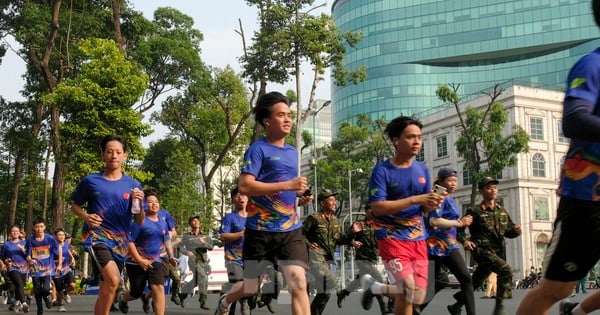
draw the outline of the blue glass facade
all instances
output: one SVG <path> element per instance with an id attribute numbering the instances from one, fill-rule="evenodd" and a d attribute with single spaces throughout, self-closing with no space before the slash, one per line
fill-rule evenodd
<path id="1" fill-rule="evenodd" d="M 600 32 L 593 19 L 590 0 L 520 0 L 516 1 L 486 0 L 381 0 L 377 1 L 337 0 L 332 7 L 333 18 L 341 31 L 362 32 L 363 38 L 356 50 L 349 50 L 344 63 L 350 70 L 363 65 L 367 67 L 367 78 L 363 83 L 342 87 L 332 86 L 332 110 L 334 130 L 344 121 L 354 121 L 358 114 L 367 114 L 373 118 L 384 118 L 388 120 L 400 115 L 418 115 L 441 105 L 434 92 L 440 84 L 459 83 L 461 96 L 471 95 L 508 81 L 523 85 L 563 90 L 567 73 L 573 63 L 583 55 L 600 46 Z"/>

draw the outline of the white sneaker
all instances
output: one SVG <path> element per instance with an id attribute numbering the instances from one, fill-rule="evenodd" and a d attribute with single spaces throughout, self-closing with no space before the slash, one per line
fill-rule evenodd
<path id="1" fill-rule="evenodd" d="M 66 308 L 62 305 L 61 304 L 58 308 L 58 312 L 66 312 Z"/>
<path id="2" fill-rule="evenodd" d="M 29 305 L 27 303 L 23 303 L 21 304 L 21 308 L 23 312 L 24 313 L 28 313 L 29 311 Z"/>
<path id="3" fill-rule="evenodd" d="M 215 315 L 228 315 L 229 313 L 230 305 L 232 304 L 226 304 L 226 299 L 227 293 L 225 293 L 219 298 L 217 307 L 215 313 Z"/>
<path id="4" fill-rule="evenodd" d="M 20 301 L 15 301 L 13 311 L 15 312 L 13 313 L 18 313 L 22 310 L 22 306 Z"/>
<path id="5" fill-rule="evenodd" d="M 71 304 L 72 300 L 69 294 L 65 293 L 63 298 L 65 303 L 67 304 Z"/>
<path id="6" fill-rule="evenodd" d="M 6 305 L 8 302 L 8 294 L 5 292 L 3 292 L 2 295 L 2 304 Z"/>

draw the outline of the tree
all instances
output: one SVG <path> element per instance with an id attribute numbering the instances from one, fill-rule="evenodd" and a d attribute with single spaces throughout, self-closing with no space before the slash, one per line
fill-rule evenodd
<path id="1" fill-rule="evenodd" d="M 361 39 L 361 34 L 350 32 L 340 33 L 329 15 L 323 14 L 316 16 L 307 14 L 317 7 L 311 8 L 315 0 L 298 0 L 294 1 L 276 0 L 247 0 L 248 4 L 258 7 L 259 30 L 254 34 L 252 46 L 247 49 L 241 59 L 244 70 L 243 75 L 253 82 L 259 82 L 259 88 L 258 95 L 265 94 L 267 82 L 271 82 L 283 84 L 294 77 L 296 84 L 296 122 L 295 143 L 301 143 L 303 125 L 311 111 L 315 110 L 315 91 L 326 69 L 332 67 L 333 76 L 336 85 L 344 85 L 350 82 L 355 83 L 361 82 L 366 76 L 364 67 L 360 67 L 350 72 L 343 64 L 343 58 L 347 47 L 354 47 Z M 313 69 L 309 97 L 306 107 L 301 101 L 301 66 L 304 61 L 310 64 Z"/>
<path id="2" fill-rule="evenodd" d="M 491 99 L 486 105 L 479 108 L 468 107 L 462 112 L 460 108 L 460 98 L 457 92 L 460 86 L 459 84 L 451 84 L 438 87 L 436 94 L 440 100 L 453 105 L 457 113 L 462 130 L 456 144 L 458 156 L 464 159 L 464 167 L 472 176 L 471 207 L 474 207 L 477 194 L 477 183 L 486 176 L 496 177 L 507 167 L 517 164 L 516 154 L 528 152 L 528 146 L 529 136 L 525 130 L 518 125 L 514 125 L 512 133 L 504 136 L 503 130 L 508 121 L 508 116 L 502 103 L 497 100 L 504 90 L 495 85 L 492 91 L 484 93 Z"/>

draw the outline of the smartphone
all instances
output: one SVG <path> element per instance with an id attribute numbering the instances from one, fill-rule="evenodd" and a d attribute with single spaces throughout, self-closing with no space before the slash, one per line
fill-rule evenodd
<path id="1" fill-rule="evenodd" d="M 310 186 L 303 194 L 303 196 L 308 197 L 308 196 L 312 196 L 312 194 L 311 190 L 312 186 Z"/>
<path id="2" fill-rule="evenodd" d="M 437 184 L 435 184 L 434 187 L 434 192 L 441 195 L 444 191 L 445 193 L 447 189 L 444 187 Z"/>

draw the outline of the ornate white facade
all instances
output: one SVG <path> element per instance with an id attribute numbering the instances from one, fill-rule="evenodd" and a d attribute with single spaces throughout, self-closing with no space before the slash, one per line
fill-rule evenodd
<path id="1" fill-rule="evenodd" d="M 516 86 L 511 86 L 504 91 L 497 101 L 502 102 L 509 115 L 509 121 L 504 129 L 507 135 L 515 124 L 520 125 L 530 134 L 529 153 L 518 154 L 516 166 L 508 168 L 503 171 L 499 186 L 499 199 L 510 214 L 513 220 L 522 226 L 523 232 L 521 236 L 515 239 L 507 239 L 507 260 L 513 268 L 516 277 L 521 278 L 528 273 L 531 267 L 540 268 L 546 246 L 552 236 L 552 223 L 555 218 L 558 199 L 556 192 L 558 185 L 561 162 L 568 149 L 568 140 L 562 136 L 561 127 L 563 92 Z M 451 106 L 447 109 L 420 118 L 424 125 L 423 132 L 423 160 L 429 165 L 432 177 L 436 176 L 439 168 L 445 166 L 455 167 L 459 174 L 459 189 L 453 194 L 458 204 L 464 207 L 470 202 L 471 185 L 465 182 L 463 167 L 464 163 L 458 156 L 454 144 L 461 130 L 455 109 Z M 490 97 L 483 95 L 478 98 L 461 105 L 462 108 L 487 105 Z"/>

